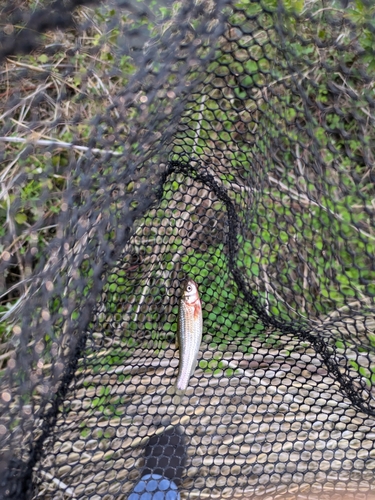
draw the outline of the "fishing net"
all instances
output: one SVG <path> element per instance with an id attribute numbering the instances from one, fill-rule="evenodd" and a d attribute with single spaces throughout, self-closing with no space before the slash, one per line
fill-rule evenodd
<path id="1" fill-rule="evenodd" d="M 0 295 L 0 499 L 126 499 L 142 475 L 145 448 L 150 439 L 175 426 L 183 432 L 188 456 L 179 490 L 182 499 L 266 498 L 271 499 L 369 499 L 375 497 L 375 396 L 375 311 L 374 136 L 375 27 L 373 3 L 308 0 L 133 2 L 118 1 L 94 3 L 74 2 L 3 2 L 0 15 L 1 101 L 0 161 Z M 176 338 L 181 283 L 189 276 L 198 284 L 203 310 L 203 336 L 197 367 L 181 400 L 173 392 L 180 358 Z"/>

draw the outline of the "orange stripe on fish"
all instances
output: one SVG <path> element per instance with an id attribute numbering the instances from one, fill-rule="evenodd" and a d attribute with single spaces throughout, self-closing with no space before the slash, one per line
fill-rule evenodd
<path id="1" fill-rule="evenodd" d="M 201 302 L 199 298 L 194 304 L 194 318 L 197 320 L 199 320 L 202 313 Z"/>

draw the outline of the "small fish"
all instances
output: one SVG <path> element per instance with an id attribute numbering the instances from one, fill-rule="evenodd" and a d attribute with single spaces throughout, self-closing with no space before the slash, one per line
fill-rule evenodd
<path id="1" fill-rule="evenodd" d="M 180 358 L 179 369 L 176 384 L 176 393 L 181 396 L 186 390 L 189 384 L 189 381 L 195 370 L 202 337 L 202 329 L 203 325 L 201 301 L 199 296 L 197 284 L 191 279 L 187 279 L 183 284 L 182 289 L 182 296 L 180 300 L 179 313 L 179 321 L 176 345 L 180 351 Z"/>

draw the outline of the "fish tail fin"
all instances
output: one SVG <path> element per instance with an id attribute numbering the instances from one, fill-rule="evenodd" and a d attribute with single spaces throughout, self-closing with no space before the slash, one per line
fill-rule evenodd
<path id="1" fill-rule="evenodd" d="M 177 380 L 176 381 L 174 385 L 174 394 L 178 396 L 183 397 L 185 394 L 187 387 L 186 387 Z"/>
<path id="2" fill-rule="evenodd" d="M 175 395 L 182 397 L 185 395 L 186 390 L 180 389 L 179 390 L 176 386 L 175 388 Z"/>
<path id="3" fill-rule="evenodd" d="M 196 360 L 193 365 L 190 373 L 189 379 L 191 378 L 194 373 L 197 366 L 198 360 Z"/>
<path id="4" fill-rule="evenodd" d="M 185 394 L 185 390 L 181 389 L 178 389 L 175 385 L 174 387 L 174 392 L 173 403 L 177 406 L 179 406 L 181 402 L 181 401 Z"/>

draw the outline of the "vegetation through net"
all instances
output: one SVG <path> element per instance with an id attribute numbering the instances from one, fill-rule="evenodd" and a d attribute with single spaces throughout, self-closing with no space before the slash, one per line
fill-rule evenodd
<path id="1" fill-rule="evenodd" d="M 23 1 L 1 3 L 0 16 L 1 101 L 0 118 L 0 499 L 126 499 L 142 476 L 146 443 L 175 427 L 183 433 L 187 456 L 179 488 L 181 499 L 369 499 L 375 497 L 375 394 L 375 187 L 374 154 L 375 8 L 370 1 L 266 0 L 155 2 Z M 184 395 L 177 396 L 174 388 L 181 356 L 176 341 L 181 290 L 187 276 L 196 282 L 202 303 L 203 333 L 197 364 Z"/>

